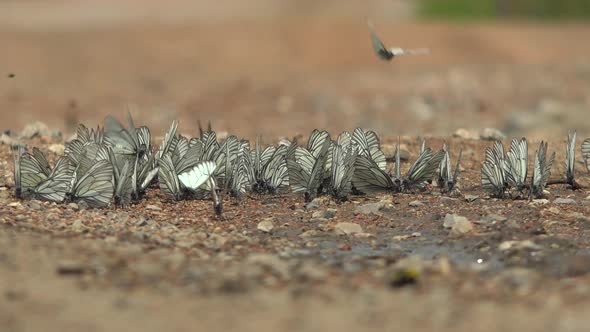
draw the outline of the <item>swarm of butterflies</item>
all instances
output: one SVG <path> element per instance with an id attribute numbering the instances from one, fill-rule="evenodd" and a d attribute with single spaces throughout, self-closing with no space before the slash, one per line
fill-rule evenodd
<path id="1" fill-rule="evenodd" d="M 581 188 L 575 179 L 575 159 L 576 131 L 570 131 L 567 138 L 565 168 L 565 179 L 550 181 L 551 170 L 555 157 L 555 152 L 547 157 L 547 142 L 541 142 L 534 155 L 533 171 L 528 180 L 528 144 L 525 138 L 512 140 L 507 154 L 501 142 L 497 141 L 492 146 L 487 148 L 481 172 L 482 186 L 493 196 L 500 198 L 507 196 L 518 198 L 526 197 L 533 198 L 542 198 L 546 187 L 550 184 L 567 184 L 574 190 Z M 581 149 L 582 155 L 587 168 L 590 172 L 590 138 L 583 141 Z"/>
<path id="2" fill-rule="evenodd" d="M 136 127 L 129 113 L 127 128 L 111 116 L 106 117 L 103 128 L 89 129 L 80 123 L 75 138 L 66 144 L 64 155 L 51 166 L 44 154 L 36 147 L 27 152 L 23 145 L 12 145 L 15 168 L 15 193 L 18 198 L 28 198 L 59 203 L 74 202 L 93 208 L 112 206 L 126 206 L 143 198 L 150 187 L 157 186 L 171 200 L 198 199 L 212 199 L 216 213 L 221 214 L 221 197 L 227 196 L 239 198 L 248 195 L 283 194 L 290 190 L 303 196 L 309 202 L 319 195 L 330 195 L 338 202 L 346 201 L 350 194 L 363 194 L 377 192 L 404 192 L 415 189 L 424 189 L 436 179 L 442 191 L 454 192 L 458 178 L 459 159 L 453 173 L 447 146 L 435 153 L 423 143 L 418 158 L 403 176 L 400 170 L 400 150 L 398 141 L 393 173 L 386 168 L 386 160 L 376 133 L 358 128 L 351 133 L 343 132 L 334 141 L 327 131 L 313 130 L 306 144 L 300 146 L 296 139 L 282 141 L 277 145 L 262 146 L 259 136 L 252 147 L 249 141 L 232 136 L 220 141 L 210 126 L 204 131 L 199 124 L 199 137 L 188 138 L 177 133 L 178 123 L 174 120 L 158 148 L 152 146 L 150 130 L 146 126 Z"/>
<path id="3" fill-rule="evenodd" d="M 199 124 L 199 136 L 190 138 L 177 133 L 178 123 L 174 120 L 159 147 L 152 146 L 150 130 L 146 126 L 136 127 L 130 113 L 127 128 L 111 116 L 106 117 L 103 128 L 89 129 L 80 123 L 75 138 L 66 144 L 64 156 L 59 158 L 52 167 L 43 153 L 36 146 L 28 153 L 23 145 L 12 145 L 15 168 L 15 196 L 24 199 L 30 198 L 58 203 L 75 202 L 93 208 L 101 208 L 111 206 L 126 206 L 143 198 L 148 188 L 156 186 L 171 200 L 199 199 L 212 200 L 215 213 L 222 214 L 222 196 L 240 198 L 249 195 L 275 195 L 291 191 L 302 195 L 307 202 L 321 195 L 329 195 L 337 202 L 346 201 L 350 196 L 381 192 L 397 193 L 428 189 L 434 181 L 443 193 L 457 193 L 461 151 L 453 169 L 447 145 L 435 152 L 422 141 L 418 158 L 404 175 L 401 171 L 399 138 L 393 161 L 393 169 L 388 169 L 386 156 L 381 149 L 379 137 L 375 132 L 357 128 L 351 133 L 343 132 L 334 141 L 327 131 L 314 130 L 305 145 L 299 145 L 297 139 L 283 140 L 277 145 L 269 145 L 263 148 L 259 136 L 252 147 L 249 141 L 232 136 L 220 140 L 210 126 L 204 131 Z M 541 197 L 548 183 L 555 152 L 547 159 L 547 144 L 542 141 L 535 155 L 533 175 L 527 180 L 528 156 L 528 144 L 525 138 L 513 140 L 506 154 L 501 141 L 486 150 L 486 158 L 482 166 L 482 186 L 495 197 L 518 196 Z M 565 182 L 573 188 L 578 187 L 574 177 L 575 147 L 576 134 L 572 131 L 568 138 Z M 585 160 L 590 159 L 590 138 L 581 145 Z"/>

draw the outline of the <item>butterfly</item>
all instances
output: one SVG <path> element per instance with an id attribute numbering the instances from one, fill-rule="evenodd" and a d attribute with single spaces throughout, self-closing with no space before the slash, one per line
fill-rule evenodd
<path id="1" fill-rule="evenodd" d="M 12 145 L 13 157 L 15 164 L 15 196 L 18 198 L 29 198 L 34 192 L 34 188 L 49 177 L 51 173 L 51 168 L 44 154 L 36 148 L 33 148 L 32 154 L 25 152 L 24 147 L 20 145 Z"/>
<path id="2" fill-rule="evenodd" d="M 566 174 L 566 183 L 570 185 L 574 190 L 579 188 L 579 186 L 575 180 L 575 156 L 576 134 L 576 130 L 568 132 L 566 151 L 566 158 L 565 162 Z"/>
<path id="3" fill-rule="evenodd" d="M 546 157 L 547 155 L 547 143 L 542 141 L 535 155 L 534 165 L 533 172 L 531 179 L 530 196 L 538 198 L 543 197 L 543 191 L 546 186 L 551 173 L 551 168 L 554 161 L 555 156 L 555 152 L 552 153 L 548 160 Z"/>
<path id="4" fill-rule="evenodd" d="M 356 145 L 359 150 L 359 154 L 367 157 L 375 161 L 375 162 L 381 169 L 386 170 L 386 159 L 384 154 L 381 150 L 380 145 L 380 141 L 377 134 L 372 131 L 366 131 L 361 128 L 356 128 L 353 133 L 351 139 L 351 143 Z M 347 139 L 343 140 L 346 142 Z"/>
<path id="5" fill-rule="evenodd" d="M 289 185 L 289 174 L 285 158 L 287 151 L 287 147 L 283 145 L 277 147 L 269 146 L 262 150 L 260 144 L 260 138 L 257 138 L 254 151 L 250 151 L 250 158 L 245 159 L 248 172 L 248 180 L 250 184 L 250 190 L 258 194 L 278 194 L 287 190 Z"/>
<path id="6" fill-rule="evenodd" d="M 413 49 L 391 48 L 387 48 L 378 36 L 372 24 L 369 22 L 368 24 L 371 36 L 372 45 L 375 53 L 379 58 L 386 61 L 390 61 L 395 57 L 403 55 L 407 55 L 428 54 L 429 50 L 424 48 L 420 49 Z"/>
<path id="7" fill-rule="evenodd" d="M 225 191 L 233 197 L 239 198 L 246 194 L 247 189 L 249 185 L 249 180 L 248 176 L 249 172 L 248 168 L 249 163 L 246 160 L 250 158 L 249 151 L 249 145 L 247 141 L 241 142 L 236 161 L 234 163 L 229 174 L 229 178 L 227 178 L 225 186 Z"/>
<path id="8" fill-rule="evenodd" d="M 171 157 L 169 154 L 164 154 L 162 158 L 158 160 L 158 179 L 160 190 L 166 194 L 170 198 L 174 200 L 180 200 L 183 198 L 184 194 L 180 187 L 180 183 Z"/>
<path id="9" fill-rule="evenodd" d="M 53 169 L 46 179 L 41 182 L 35 187 L 32 190 L 34 198 L 39 200 L 60 203 L 64 202 L 67 194 L 69 192 L 72 175 L 69 163 L 69 159 L 62 157 L 56 163 Z"/>
<path id="10" fill-rule="evenodd" d="M 519 139 L 513 139 L 511 142 L 511 146 L 506 156 L 505 170 L 506 180 L 509 186 L 514 188 L 517 193 L 521 194 L 526 186 L 528 163 L 528 144 L 525 138 Z"/>
<path id="11" fill-rule="evenodd" d="M 165 136 L 156 153 L 156 160 L 160 160 L 165 155 L 176 148 L 176 146 L 171 143 L 175 142 L 176 134 L 178 126 L 178 121 L 174 120 L 171 125 Z"/>
<path id="12" fill-rule="evenodd" d="M 179 174 L 178 178 L 183 187 L 191 192 L 195 192 L 212 177 L 213 173 L 215 172 L 216 166 L 215 162 L 211 161 L 201 161 L 189 170 Z"/>
<path id="13" fill-rule="evenodd" d="M 416 187 L 421 186 L 426 182 L 431 181 L 436 175 L 444 155 L 443 149 L 434 153 L 428 146 L 419 156 L 417 160 L 411 165 L 405 177 L 401 179 L 400 191 L 404 191 Z M 399 173 L 399 167 L 396 166 L 396 177 Z M 395 160 L 399 160 L 399 151 Z"/>
<path id="14" fill-rule="evenodd" d="M 105 141 L 111 145 L 115 153 L 116 154 L 127 155 L 131 155 L 141 159 L 148 151 L 148 147 L 144 141 L 145 137 L 140 141 L 138 133 L 140 132 L 135 126 L 130 112 L 128 112 L 128 129 L 124 128 L 120 122 L 111 116 L 107 116 L 104 121 L 105 123 Z"/>
<path id="15" fill-rule="evenodd" d="M 500 198 L 504 197 L 505 192 L 507 185 L 505 171 L 506 168 L 504 158 L 505 158 L 503 146 L 501 142 L 495 141 L 493 148 L 486 148 L 486 158 L 482 165 L 481 175 L 482 185 L 483 188 L 491 193 L 491 195 Z"/>
<path id="16" fill-rule="evenodd" d="M 355 170 L 355 165 L 358 154 L 358 147 L 353 144 L 344 144 L 346 145 L 335 144 L 333 148 L 332 157 L 333 164 L 331 170 L 331 179 L 329 192 L 334 199 L 338 202 L 346 201 L 352 189 L 352 180 Z"/>
<path id="17" fill-rule="evenodd" d="M 113 184 L 113 166 L 109 160 L 100 160 L 93 163 L 85 157 L 76 168 L 73 175 L 70 190 L 67 196 L 72 202 L 82 203 L 92 208 L 100 208 L 108 206 L 113 196 L 114 187 Z"/>
<path id="18" fill-rule="evenodd" d="M 15 145 L 11 145 L 11 149 L 13 157 L 14 170 L 15 186 L 15 194 L 16 198 L 23 198 L 22 186 L 21 181 L 21 156 L 25 153 L 24 146 L 19 144 Z"/>
<path id="19" fill-rule="evenodd" d="M 366 194 L 380 192 L 399 192 L 399 184 L 394 183 L 394 179 L 391 174 L 384 170 L 372 159 L 364 155 L 358 154 L 355 161 L 353 177 L 352 178 L 352 184 L 357 193 L 362 193 Z"/>
<path id="20" fill-rule="evenodd" d="M 581 147 L 582 155 L 584 159 L 586 167 L 590 173 L 590 138 L 588 138 L 584 140 Z"/>
<path id="21" fill-rule="evenodd" d="M 134 179 L 133 174 L 133 167 L 128 159 L 124 164 L 118 176 L 115 180 L 115 192 L 113 198 L 115 205 L 122 206 L 127 206 L 131 202 L 133 191 L 133 187 L 132 182 Z"/>
<path id="22" fill-rule="evenodd" d="M 289 175 L 289 182 L 291 186 L 291 190 L 296 193 L 303 193 L 305 201 L 310 201 L 322 192 L 322 183 L 324 179 L 325 166 L 331 141 L 328 137 L 321 140 L 320 150 L 316 145 L 307 145 L 313 149 L 310 150 L 300 147 L 295 150 L 295 158 L 287 160 L 287 167 Z M 314 151 L 317 154 L 314 156 Z"/>
<path id="23" fill-rule="evenodd" d="M 460 163 L 462 155 L 462 148 L 459 152 L 459 155 L 453 172 L 451 168 L 451 161 L 447 145 L 445 144 L 443 147 L 444 155 L 440 165 L 438 179 L 438 185 L 442 192 L 452 193 L 456 188 L 459 173 Z"/>

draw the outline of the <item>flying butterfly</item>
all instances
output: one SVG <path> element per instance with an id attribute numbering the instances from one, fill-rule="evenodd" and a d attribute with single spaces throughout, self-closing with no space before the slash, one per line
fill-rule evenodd
<path id="1" fill-rule="evenodd" d="M 418 49 L 387 48 L 378 36 L 376 32 L 372 23 L 368 22 L 371 38 L 373 49 L 376 55 L 381 59 L 386 61 L 390 61 L 394 58 L 398 56 L 405 55 L 421 55 L 429 53 L 429 49 L 424 48 Z"/>

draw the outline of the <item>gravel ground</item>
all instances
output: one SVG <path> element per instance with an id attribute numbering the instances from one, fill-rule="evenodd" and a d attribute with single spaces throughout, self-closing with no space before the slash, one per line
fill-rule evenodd
<path id="1" fill-rule="evenodd" d="M 306 206 L 297 195 L 226 201 L 224 218 L 216 219 L 209 201 L 166 202 L 157 188 L 150 191 L 146 200 L 127 209 L 83 210 L 76 206 L 14 200 L 10 187 L 13 183 L 9 147 L 2 146 L 0 176 L 0 271 L 4 279 L 0 285 L 0 322 L 16 331 L 44 328 L 50 330 L 108 329 L 155 330 L 172 327 L 178 330 L 221 328 L 235 330 L 317 330 L 322 329 L 359 330 L 398 326 L 415 330 L 471 330 L 475 324 L 485 330 L 578 330 L 587 326 L 582 304 L 590 302 L 589 193 L 586 188 L 575 192 L 561 185 L 551 187 L 547 200 L 491 200 L 479 189 L 479 165 L 488 142 L 479 140 L 449 139 L 455 159 L 458 146 L 465 148 L 460 196 L 448 197 L 437 192 L 359 197 L 339 205 L 323 197 Z M 559 151 L 553 178 L 563 174 L 563 142 L 555 141 L 548 146 Z M 419 148 L 417 138 L 405 137 L 402 142 L 414 160 Z M 579 181 L 588 188 L 588 177 L 579 163 Z M 438 148 L 443 140 L 431 139 L 428 144 Z M 50 146 L 35 138 L 29 145 Z"/>

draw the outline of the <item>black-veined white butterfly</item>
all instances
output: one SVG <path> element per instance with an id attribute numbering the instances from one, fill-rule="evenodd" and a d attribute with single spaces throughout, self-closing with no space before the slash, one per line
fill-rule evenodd
<path id="1" fill-rule="evenodd" d="M 384 154 L 381 150 L 380 143 L 378 136 L 375 132 L 371 131 L 366 131 L 361 128 L 356 128 L 353 133 L 351 139 L 351 143 L 357 146 L 359 150 L 359 155 L 363 155 L 375 161 L 375 162 L 382 170 L 386 170 L 386 158 Z"/>
<path id="2" fill-rule="evenodd" d="M 174 200 L 181 200 L 183 197 L 183 192 L 181 191 L 180 184 L 175 168 L 170 155 L 166 154 L 161 157 L 158 161 L 159 168 L 158 176 L 158 180 L 160 189 L 165 195 Z"/>
<path id="3" fill-rule="evenodd" d="M 34 147 L 32 154 L 25 152 L 23 147 L 19 145 L 14 147 L 13 149 L 15 165 L 15 195 L 19 198 L 29 198 L 34 192 L 34 188 L 49 177 L 51 173 L 51 169 L 45 157 L 41 151 Z"/>
<path id="4" fill-rule="evenodd" d="M 287 152 L 287 147 L 283 145 L 277 147 L 269 146 L 262 150 L 260 144 L 260 139 L 257 138 L 254 151 L 250 151 L 250 158 L 245 160 L 248 173 L 249 181 L 252 191 L 258 194 L 279 194 L 284 192 L 288 189 L 289 183 L 289 175 L 286 163 L 285 156 Z"/>
<path id="5" fill-rule="evenodd" d="M 405 191 L 413 188 L 422 186 L 426 182 L 431 181 L 435 177 L 440 165 L 442 158 L 443 160 L 444 153 L 441 149 L 434 154 L 430 148 L 425 148 L 425 150 L 420 154 L 418 158 L 410 167 L 406 175 L 401 182 L 401 191 Z"/>
<path id="6" fill-rule="evenodd" d="M 246 161 L 250 158 L 249 147 L 249 143 L 246 141 L 242 141 L 238 153 L 238 155 L 232 167 L 229 177 L 226 182 L 225 187 L 225 191 L 233 197 L 239 198 L 246 194 L 247 189 L 249 185 L 249 179 L 248 177 L 249 171 L 246 166 L 250 164 Z"/>
<path id="7" fill-rule="evenodd" d="M 380 167 L 374 160 L 359 154 L 356 158 L 352 184 L 356 192 L 368 194 L 379 192 L 399 192 L 399 185 L 395 183 L 391 175 Z"/>
<path id="8" fill-rule="evenodd" d="M 169 153 L 170 151 L 175 149 L 175 146 L 172 146 L 172 144 L 175 140 L 178 126 L 178 123 L 175 119 L 172 123 L 163 140 L 159 147 L 158 151 L 156 153 L 156 161 L 160 159 L 165 155 Z"/>
<path id="9" fill-rule="evenodd" d="M 138 131 L 135 126 L 130 111 L 128 114 L 128 128 L 124 128 L 120 122 L 111 116 L 107 116 L 104 121 L 105 123 L 105 141 L 110 144 L 116 154 L 129 155 L 133 155 L 141 159 L 148 150 L 148 146 L 141 142 L 139 138 Z"/>
<path id="10" fill-rule="evenodd" d="M 413 49 L 391 48 L 387 48 L 380 39 L 377 34 L 372 24 L 368 22 L 369 29 L 371 34 L 371 39 L 373 48 L 375 53 L 380 59 L 384 60 L 389 61 L 398 56 L 405 55 L 428 54 L 429 50 L 424 48 L 420 49 Z"/>
<path id="11" fill-rule="evenodd" d="M 318 151 L 317 146 L 312 146 L 315 150 L 309 150 L 300 147 L 295 150 L 295 159 L 287 159 L 287 167 L 289 175 L 289 182 L 291 186 L 291 190 L 296 193 L 303 193 L 306 201 L 310 201 L 322 192 L 322 184 L 324 180 L 325 168 L 330 145 L 332 144 L 331 140 L 328 138 L 321 141 L 321 147 Z M 313 152 L 317 154 L 314 156 Z"/>
<path id="12" fill-rule="evenodd" d="M 543 191 L 546 186 L 548 181 L 551 174 L 551 168 L 554 161 L 555 156 L 555 152 L 552 153 L 548 160 L 547 158 L 547 143 L 541 142 L 538 150 L 535 155 L 534 166 L 531 181 L 530 195 L 537 198 L 543 197 Z"/>
<path id="13" fill-rule="evenodd" d="M 527 185 L 528 159 L 528 143 L 524 137 L 519 140 L 515 138 L 511 142 L 511 147 L 506 155 L 505 170 L 506 179 L 508 186 L 513 188 L 519 196 L 520 196 Z"/>
<path id="14" fill-rule="evenodd" d="M 201 161 L 189 170 L 185 172 L 178 174 L 178 178 L 183 187 L 192 192 L 196 192 L 200 187 L 206 183 L 213 174 L 215 172 L 216 166 L 215 162 L 211 161 Z"/>
<path id="15" fill-rule="evenodd" d="M 458 158 L 453 172 L 451 165 L 451 160 L 447 145 L 445 144 L 443 147 L 444 155 L 442 160 L 440 164 L 438 180 L 438 185 L 442 192 L 450 193 L 454 191 L 457 185 L 460 165 L 462 154 L 462 148 L 459 152 Z"/>
<path id="16" fill-rule="evenodd" d="M 352 180 L 355 170 L 355 165 L 358 154 L 358 147 L 353 144 L 345 144 L 345 147 L 336 143 L 333 147 L 332 158 L 333 164 L 331 169 L 330 194 L 336 201 L 341 202 L 347 200 L 352 188 Z"/>
<path id="17" fill-rule="evenodd" d="M 482 165 L 482 172 L 481 176 L 482 180 L 482 187 L 491 193 L 491 195 L 500 198 L 504 197 L 507 186 L 505 172 L 505 158 L 503 146 L 501 142 L 495 141 L 493 148 L 486 148 L 486 158 Z"/>
<path id="18" fill-rule="evenodd" d="M 69 192 L 72 175 L 69 163 L 69 159 L 62 157 L 56 163 L 53 169 L 46 179 L 39 183 L 36 187 L 32 189 L 34 197 L 39 200 L 60 203 L 64 202 L 67 194 Z"/>
<path id="19" fill-rule="evenodd" d="M 113 196 L 114 187 L 113 184 L 113 166 L 109 160 L 100 160 L 93 163 L 88 169 L 88 159 L 84 158 L 76 168 L 73 175 L 71 188 L 68 194 L 69 200 L 75 202 L 82 203 L 92 208 L 98 208 L 107 207 L 110 203 Z"/>
<path id="20" fill-rule="evenodd" d="M 119 174 L 118 178 L 115 179 L 115 192 L 113 198 L 115 205 L 122 206 L 127 206 L 131 202 L 133 191 L 133 187 L 132 183 L 134 179 L 133 172 L 134 167 L 129 160 L 126 160 Z"/>
<path id="21" fill-rule="evenodd" d="M 575 180 L 575 155 L 576 135 L 576 131 L 574 130 L 568 133 L 567 143 L 566 150 L 566 158 L 565 162 L 566 172 L 566 183 L 571 186 L 574 190 L 579 188 L 579 186 Z"/>
<path id="22" fill-rule="evenodd" d="M 584 159 L 585 164 L 588 171 L 590 172 L 590 138 L 586 138 L 583 142 L 581 148 L 582 155 Z"/>
<path id="23" fill-rule="evenodd" d="M 19 144 L 17 145 L 11 145 L 11 149 L 13 157 L 14 170 L 15 186 L 15 194 L 16 198 L 23 198 L 23 194 L 21 182 L 21 156 L 25 153 L 24 146 Z"/>

